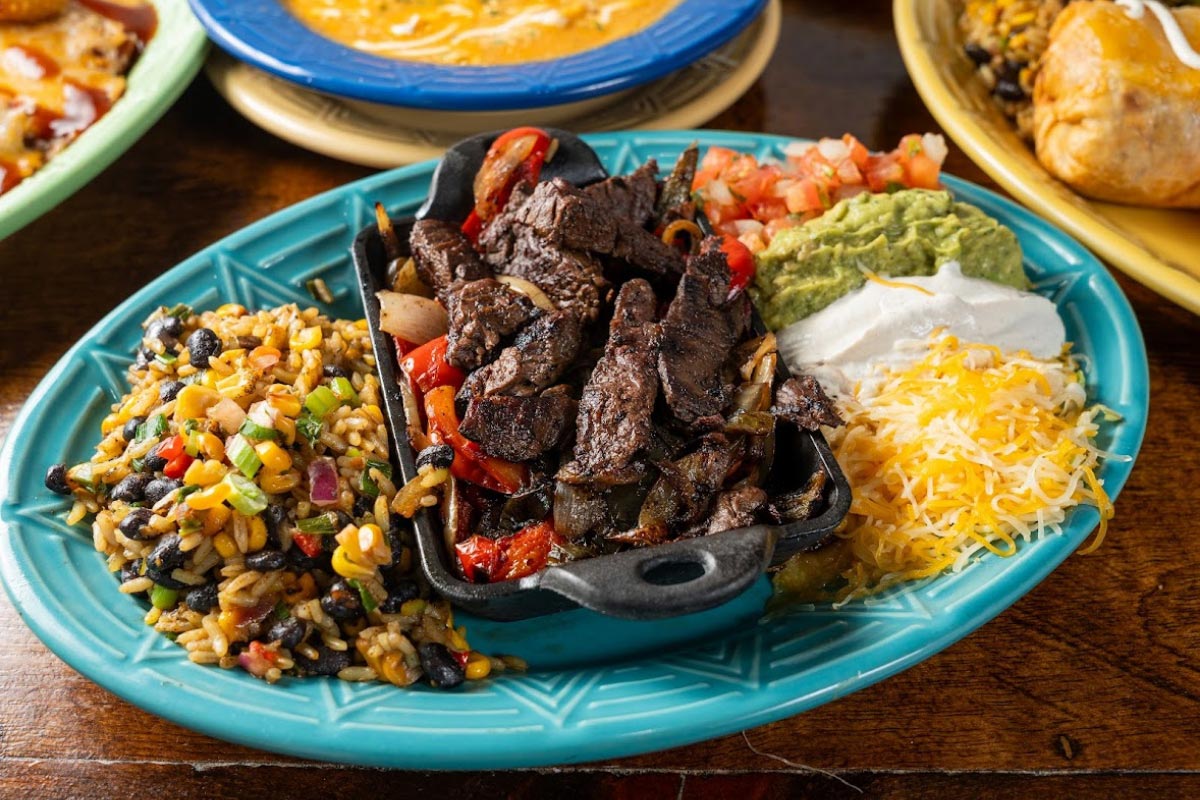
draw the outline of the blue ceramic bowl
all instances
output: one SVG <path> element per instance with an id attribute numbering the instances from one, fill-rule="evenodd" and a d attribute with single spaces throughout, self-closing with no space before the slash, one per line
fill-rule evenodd
<path id="1" fill-rule="evenodd" d="M 326 93 L 383 104 L 432 109 L 467 111 L 492 111 L 552 106 L 611 94 L 652 81 L 689 64 L 726 43 L 746 27 L 764 7 L 767 0 L 683 0 L 659 21 L 633 35 L 595 49 L 556 60 L 486 67 L 448 66 L 383 58 L 344 46 L 309 29 L 277 0 L 190 0 L 191 6 L 213 40 L 232 55 L 280 77 Z"/>

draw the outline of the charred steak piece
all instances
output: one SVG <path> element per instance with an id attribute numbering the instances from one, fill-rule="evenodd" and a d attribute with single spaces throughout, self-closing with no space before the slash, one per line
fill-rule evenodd
<path id="1" fill-rule="evenodd" d="M 686 425 L 720 414 L 728 402 L 728 393 L 721 376 L 721 370 L 745 323 L 740 296 L 731 303 L 727 301 L 730 284 L 730 273 L 717 236 L 704 239 L 700 252 L 690 260 L 662 324 L 662 339 L 658 370 L 667 403 L 676 418 Z"/>
<path id="2" fill-rule="evenodd" d="M 632 467 L 634 456 L 649 445 L 653 430 L 651 419 L 658 391 L 658 326 L 655 322 L 657 299 L 646 280 L 636 279 L 625 283 L 617 297 L 608 342 L 582 394 L 577 422 L 577 442 L 574 461 L 560 469 L 558 478 L 569 483 L 597 482 L 607 484 L 626 483 L 637 479 L 639 472 Z"/>
<path id="3" fill-rule="evenodd" d="M 570 365 L 578 353 L 582 339 L 582 327 L 580 321 L 573 315 L 561 311 L 541 315 L 519 333 L 513 345 L 502 350 L 497 359 L 472 373 L 460 391 L 460 396 L 470 397 L 495 395 L 532 396 L 556 382 Z"/>
<path id="4" fill-rule="evenodd" d="M 415 222 L 410 235 L 410 248 L 418 275 L 425 284 L 431 288 L 443 303 L 450 288 L 456 281 L 473 281 L 491 276 L 491 269 L 484 263 L 467 238 L 455 224 L 433 219 L 422 219 Z"/>
<path id="5" fill-rule="evenodd" d="M 538 184 L 527 201 L 514 211 L 512 219 L 517 224 L 531 228 L 547 241 L 566 249 L 613 256 L 654 274 L 680 274 L 684 261 L 678 252 L 664 244 L 661 239 L 643 228 L 624 214 L 614 215 L 611 209 L 560 178 Z"/>
<path id="6" fill-rule="evenodd" d="M 596 259 L 586 253 L 567 250 L 547 241 L 530 228 L 514 223 L 503 226 L 503 215 L 487 229 L 481 238 L 481 243 L 485 248 L 485 258 L 499 273 L 522 278 L 536 284 L 561 311 L 567 312 L 586 322 L 592 322 L 598 317 L 602 298 L 609 286 Z"/>
<path id="7" fill-rule="evenodd" d="M 538 396 L 524 397 L 497 395 L 471 398 L 459 429 L 463 435 L 479 443 L 483 450 L 490 455 L 516 462 L 533 459 L 557 447 L 569 431 L 577 409 L 577 402 L 570 397 L 566 386 L 555 386 Z"/>
<path id="8" fill-rule="evenodd" d="M 656 161 L 652 158 L 629 175 L 615 176 L 583 188 L 583 193 L 598 206 L 604 209 L 609 215 L 626 217 L 640 227 L 644 227 L 653 215 L 658 191 L 657 181 L 658 169 Z M 691 185 L 689 181 L 688 188 L 689 195 Z"/>
<path id="9" fill-rule="evenodd" d="M 790 378 L 776 389 L 775 404 L 771 410 L 776 416 L 789 421 L 804 430 L 815 431 L 824 426 L 839 427 L 843 422 L 833 402 L 825 393 L 816 379 L 808 374 L 803 376 Z"/>
<path id="10" fill-rule="evenodd" d="M 504 338 L 516 332 L 540 312 L 526 296 L 511 290 L 502 283 L 490 278 L 480 280 L 456 283 L 446 294 L 446 303 L 449 319 L 449 328 L 446 358 L 452 365 L 467 371 L 475 370 L 494 357 Z"/>
<path id="11" fill-rule="evenodd" d="M 678 219 L 694 220 L 696 206 L 692 200 L 692 187 L 698 162 L 698 148 L 694 143 L 680 155 L 671 173 L 665 181 L 653 214 L 659 223 L 665 225 Z"/>

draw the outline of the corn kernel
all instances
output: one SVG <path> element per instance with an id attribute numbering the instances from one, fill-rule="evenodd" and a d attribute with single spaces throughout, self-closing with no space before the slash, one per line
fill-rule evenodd
<path id="1" fill-rule="evenodd" d="M 224 502 L 229 496 L 232 490 L 229 484 L 224 482 L 217 482 L 206 488 L 187 496 L 186 502 L 189 507 L 195 510 L 203 510 L 212 509 Z"/>
<path id="2" fill-rule="evenodd" d="M 314 326 L 303 329 L 289 339 L 289 347 L 293 350 L 302 351 L 316 348 L 321 345 L 323 338 L 323 334 L 320 326 Z"/>
<path id="3" fill-rule="evenodd" d="M 182 388 L 177 396 L 173 416 L 176 422 L 181 422 L 187 419 L 196 419 L 203 418 L 207 410 L 218 403 L 222 396 L 211 388 L 197 384 L 192 384 Z M 212 373 L 206 373 L 206 378 Z"/>
<path id="4" fill-rule="evenodd" d="M 473 653 L 468 660 L 465 671 L 466 678 L 470 680 L 477 680 L 485 678 L 491 673 L 491 664 L 488 658 L 479 654 Z"/>
<path id="5" fill-rule="evenodd" d="M 209 509 L 206 513 L 202 531 L 206 535 L 211 536 L 221 531 L 229 519 L 232 513 L 228 506 L 221 504 Z"/>
<path id="6" fill-rule="evenodd" d="M 301 411 L 301 400 L 280 384 L 268 388 L 267 397 L 268 404 L 282 414 L 291 417 L 297 417 Z"/>
<path id="7" fill-rule="evenodd" d="M 372 404 L 366 404 L 362 407 L 362 411 L 376 424 L 383 424 L 384 421 L 382 413 L 378 405 Z"/>
<path id="8" fill-rule="evenodd" d="M 462 652 L 469 650 L 469 646 L 464 636 L 457 630 L 451 629 L 448 633 L 447 641 L 452 649 Z"/>
<path id="9" fill-rule="evenodd" d="M 275 427 L 279 434 L 285 446 L 289 446 L 294 443 L 296 430 L 295 422 L 291 418 L 280 415 L 275 419 Z"/>
<path id="10" fill-rule="evenodd" d="M 200 451 L 204 454 L 206 458 L 217 461 L 221 461 L 224 457 L 224 445 L 221 439 L 210 432 L 205 431 L 198 433 L 198 440 Z"/>
<path id="11" fill-rule="evenodd" d="M 295 585 L 285 589 L 285 598 L 289 604 L 293 604 L 305 600 L 311 599 L 317 596 L 317 588 L 315 582 L 311 574 L 305 572 L 296 580 Z"/>
<path id="12" fill-rule="evenodd" d="M 248 312 L 245 307 L 236 303 L 228 303 L 222 305 L 216 309 L 215 313 L 221 317 L 239 317 L 244 315 Z"/>
<path id="13" fill-rule="evenodd" d="M 236 542 L 228 533 L 222 532 L 217 534 L 213 538 L 213 546 L 223 558 L 232 558 L 238 555 L 239 551 Z"/>
<path id="14" fill-rule="evenodd" d="M 265 468 L 269 471 L 277 473 L 285 472 L 292 467 L 292 457 L 273 441 L 263 441 L 255 446 L 255 450 L 262 461 Z"/>
<path id="15" fill-rule="evenodd" d="M 267 531 L 265 523 L 260 517 L 256 516 L 250 519 L 249 523 L 248 552 L 255 552 L 260 550 L 266 545 L 267 539 Z"/>
<path id="16" fill-rule="evenodd" d="M 266 492 L 272 494 L 280 494 L 289 492 L 296 488 L 300 482 L 300 478 L 299 473 L 294 470 L 279 474 L 267 474 L 260 476 L 259 481 L 260 487 Z"/>
<path id="17" fill-rule="evenodd" d="M 409 600 L 402 604 L 400 613 L 405 616 L 416 616 L 422 613 L 426 607 L 426 602 L 420 598 Z"/>
<path id="18" fill-rule="evenodd" d="M 229 641 L 231 642 L 239 640 L 241 632 L 233 613 L 229 611 L 222 611 L 218 616 L 218 625 Z"/>
<path id="19" fill-rule="evenodd" d="M 101 425 L 101 433 L 106 436 L 121 425 L 118 415 L 114 413 L 106 416 Z"/>
<path id="20" fill-rule="evenodd" d="M 204 487 L 213 485 L 222 479 L 227 471 L 223 464 L 215 460 L 203 461 L 197 458 L 188 468 L 184 476 L 184 484 L 189 485 L 198 485 Z"/>
<path id="21" fill-rule="evenodd" d="M 374 569 L 361 566 L 351 561 L 347 555 L 345 547 L 340 546 L 334 551 L 331 561 L 332 568 L 339 576 L 363 580 L 374 577 Z"/>
<path id="22" fill-rule="evenodd" d="M 200 385 L 211 390 L 215 390 L 217 383 L 221 377 L 217 371 L 210 369 L 206 369 L 199 382 L 199 384 L 192 384 L 195 385 Z"/>
<path id="23" fill-rule="evenodd" d="M 238 370 L 227 377 L 218 380 L 215 388 L 223 395 L 231 399 L 237 400 L 248 395 L 252 391 L 254 383 L 254 377 Z"/>

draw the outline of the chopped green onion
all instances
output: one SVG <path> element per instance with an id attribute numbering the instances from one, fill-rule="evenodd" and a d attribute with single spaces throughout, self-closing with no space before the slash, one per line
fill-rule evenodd
<path id="1" fill-rule="evenodd" d="M 200 446 L 198 437 L 190 433 L 186 435 L 184 449 L 186 454 L 194 458 L 198 457 L 200 454 Z"/>
<path id="2" fill-rule="evenodd" d="M 247 418 L 239 428 L 239 432 L 248 438 L 261 441 L 266 440 L 275 440 L 278 436 L 278 431 L 272 428 L 261 425 Z"/>
<path id="3" fill-rule="evenodd" d="M 296 424 L 298 432 L 309 442 L 310 446 L 315 446 L 323 430 L 323 422 L 306 409 L 297 420 Z"/>
<path id="4" fill-rule="evenodd" d="M 132 470 L 139 473 L 143 471 L 144 467 L 144 460 L 142 459 L 136 458 L 131 460 L 130 465 Z"/>
<path id="5" fill-rule="evenodd" d="M 185 319 L 193 314 L 193 309 L 188 305 L 183 303 L 179 303 L 165 312 L 170 316 L 174 316 L 181 319 Z"/>
<path id="6" fill-rule="evenodd" d="M 190 533 L 199 531 L 203 529 L 203 521 L 197 517 L 188 515 L 181 518 L 179 522 L 179 528 L 182 533 Z"/>
<path id="7" fill-rule="evenodd" d="M 370 470 L 374 468 L 390 480 L 392 476 L 392 471 L 390 463 L 373 459 L 367 459 L 366 466 L 360 477 L 359 485 L 359 489 L 362 494 L 373 498 L 378 497 L 380 491 L 378 485 L 370 476 Z"/>
<path id="8" fill-rule="evenodd" d="M 267 508 L 268 502 L 265 494 L 256 484 L 240 475 L 229 473 L 223 480 L 233 489 L 226 501 L 245 516 L 252 516 L 261 512 Z"/>
<path id="9" fill-rule="evenodd" d="M 141 441 L 150 438 L 155 438 L 160 437 L 168 431 L 168 424 L 164 415 L 158 414 L 148 419 L 136 428 L 135 441 Z"/>
<path id="10" fill-rule="evenodd" d="M 262 461 L 258 454 L 244 436 L 237 434 L 227 440 L 225 446 L 225 454 L 233 465 L 248 478 L 253 478 L 262 465 Z"/>
<path id="11" fill-rule="evenodd" d="M 202 488 L 200 485 L 194 484 L 190 484 L 177 489 L 178 493 L 175 501 L 179 501 Z"/>
<path id="12" fill-rule="evenodd" d="M 336 533 L 335 524 L 329 514 L 323 514 L 315 517 L 297 520 L 297 528 L 303 533 L 317 535 L 328 535 Z"/>
<path id="13" fill-rule="evenodd" d="M 390 480 L 392 479 L 392 468 L 389 462 L 373 459 L 367 459 L 367 465 L 368 469 L 372 468 L 377 470 Z"/>
<path id="14" fill-rule="evenodd" d="M 377 608 L 378 604 L 373 596 L 357 579 L 350 579 L 346 582 L 358 591 L 364 609 L 369 613 Z"/>
<path id="15" fill-rule="evenodd" d="M 304 406 L 314 417 L 321 419 L 340 405 L 340 401 L 330 388 L 323 386 L 318 386 L 307 396 L 304 402 Z"/>
<path id="16" fill-rule="evenodd" d="M 174 632 L 168 632 L 164 634 L 164 637 L 173 642 L 176 641 L 178 634 Z"/>
<path id="17" fill-rule="evenodd" d="M 307 280 L 305 284 L 306 289 L 313 298 L 319 302 L 328 303 L 332 303 L 334 298 L 326 282 L 321 278 Z"/>
<path id="18" fill-rule="evenodd" d="M 183 432 L 186 434 L 190 434 L 196 432 L 199 428 L 199 421 L 190 417 L 183 422 Z"/>
<path id="19" fill-rule="evenodd" d="M 344 404 L 348 404 L 352 406 L 357 406 L 361 404 L 360 398 L 349 379 L 340 376 L 332 379 L 330 384 L 333 394 Z"/>
<path id="20" fill-rule="evenodd" d="M 178 360 L 177 355 L 169 352 L 155 355 L 155 360 L 167 366 L 174 365 Z"/>
<path id="21" fill-rule="evenodd" d="M 284 601 L 280 600 L 276 605 L 274 611 L 274 615 L 277 620 L 284 620 L 291 616 L 289 606 Z"/>
<path id="22" fill-rule="evenodd" d="M 172 609 L 176 605 L 178 598 L 178 591 L 155 584 L 150 591 L 150 599 L 151 603 L 154 607 L 164 611 Z"/>

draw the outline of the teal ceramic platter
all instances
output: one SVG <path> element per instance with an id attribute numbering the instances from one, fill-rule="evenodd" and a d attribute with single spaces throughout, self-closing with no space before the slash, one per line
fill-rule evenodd
<path id="1" fill-rule="evenodd" d="M 152 0 L 158 15 L 158 29 L 130 72 L 125 93 L 105 116 L 88 129 L 43 168 L 0 197 L 0 240 L 16 231 L 56 206 L 90 181 L 142 136 L 176 100 L 200 69 L 207 47 L 204 30 L 193 16 L 185 0 Z"/>
<path id="2" fill-rule="evenodd" d="M 141 623 L 146 607 L 119 592 L 85 526 L 65 526 L 68 501 L 46 491 L 41 481 L 49 463 L 87 459 L 108 406 L 124 391 L 124 373 L 140 335 L 139 323 L 157 306 L 182 302 L 207 309 L 232 300 L 251 307 L 312 300 L 302 287 L 309 278 L 324 277 L 336 297 L 326 312 L 361 317 L 348 247 L 357 231 L 372 220 L 372 202 L 382 200 L 394 216 L 413 212 L 425 197 L 434 166 L 432 162 L 374 176 L 292 206 L 221 241 L 169 271 L 116 308 L 69 351 L 38 386 L 19 415 L 0 454 L 0 578 L 23 618 L 50 649 L 79 672 L 145 710 L 206 734 L 263 749 L 317 759 L 402 768 L 496 769 L 607 759 L 687 744 L 778 720 L 846 695 L 912 666 L 966 635 L 1026 594 L 1082 543 L 1099 522 L 1096 509 L 1081 506 L 1070 513 L 1063 533 L 1038 540 L 1007 559 L 986 555 L 965 569 L 838 609 L 819 606 L 761 619 L 770 588 L 765 578 L 728 606 L 676 620 L 640 623 L 609 620 L 581 610 L 519 623 L 493 623 L 461 616 L 474 648 L 526 657 L 532 669 L 448 692 L 289 678 L 270 686 L 240 671 L 193 665 L 176 646 Z M 1122 414 L 1122 421 L 1104 426 L 1099 446 L 1118 455 L 1100 470 L 1109 494 L 1116 496 L 1130 473 L 1145 430 L 1149 386 L 1145 348 L 1134 314 L 1112 277 L 1082 246 L 1026 210 L 970 184 L 947 177 L 948 188 L 1016 230 L 1036 289 L 1056 302 L 1086 367 L 1090 397 Z M 611 172 L 625 172 L 651 156 L 667 164 L 691 141 L 778 156 L 787 139 L 760 135 L 693 131 L 607 134 L 587 137 Z"/>

